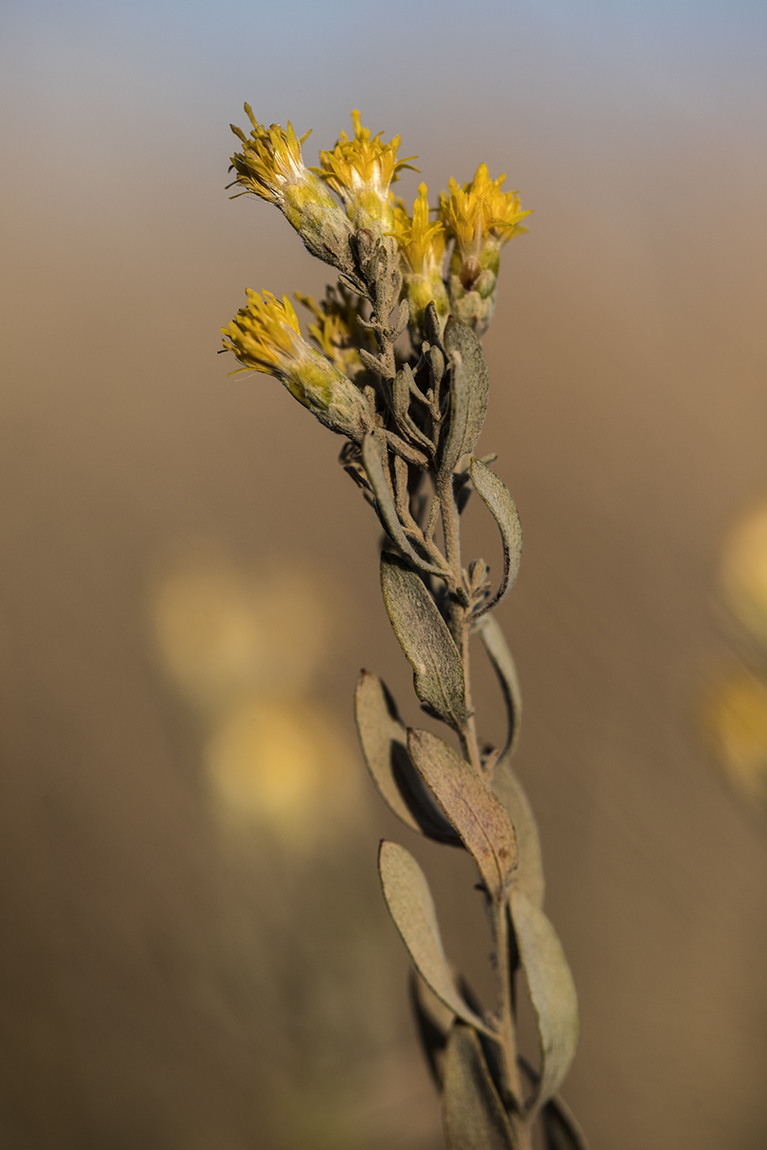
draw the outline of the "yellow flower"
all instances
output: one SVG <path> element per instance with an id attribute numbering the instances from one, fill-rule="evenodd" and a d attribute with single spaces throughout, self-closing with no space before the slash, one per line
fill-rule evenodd
<path id="1" fill-rule="evenodd" d="M 412 322 L 419 326 L 428 303 L 434 301 L 440 319 L 445 323 L 449 310 L 449 303 L 442 275 L 442 267 L 447 236 L 444 223 L 440 220 L 430 222 L 426 183 L 421 183 L 418 190 L 419 194 L 413 206 L 413 218 L 409 216 L 401 199 L 397 200 L 394 207 L 394 234 L 398 243 L 402 259 L 405 294 L 409 301 Z"/>
<path id="2" fill-rule="evenodd" d="M 337 367 L 308 344 L 301 336 L 297 316 L 287 296 L 280 302 L 269 292 L 260 293 L 247 289 L 248 303 L 222 332 L 224 336 L 224 350 L 232 352 L 243 366 L 241 370 L 252 369 L 273 375 L 281 381 L 295 398 L 312 412 L 325 426 L 358 442 L 373 425 L 373 414 L 365 397 Z"/>
<path id="3" fill-rule="evenodd" d="M 483 163 L 479 166 L 473 180 L 460 188 L 454 179 L 449 180 L 449 194 L 442 193 L 440 200 L 440 217 L 449 236 L 456 240 L 456 250 L 465 261 L 472 255 L 479 259 L 485 247 L 497 251 L 514 236 L 527 230 L 521 223 L 522 219 L 531 214 L 531 210 L 521 210 L 518 191 L 502 192 L 505 174 L 494 181 L 490 179 L 487 165 Z"/>
<path id="4" fill-rule="evenodd" d="M 360 325 L 358 317 L 362 301 L 341 283 L 335 287 L 327 286 L 325 299 L 318 305 L 311 296 L 295 293 L 296 299 L 313 314 L 316 321 L 308 326 L 309 334 L 325 356 L 348 377 L 353 380 L 366 370 L 357 350 L 362 346 L 372 351 L 376 348 L 370 333 Z"/>
<path id="5" fill-rule="evenodd" d="M 389 188 L 391 183 L 397 180 L 399 169 L 411 167 L 408 162 L 413 156 L 397 161 L 400 137 L 396 136 L 386 145 L 381 140 L 382 132 L 371 138 L 371 130 L 362 127 L 359 111 L 353 110 L 352 117 L 355 133 L 352 140 L 342 131 L 333 151 L 320 151 L 320 167 L 314 170 L 341 199 L 350 218 L 357 228 L 367 227 L 379 234 L 392 230 L 393 216 Z"/>
<path id="6" fill-rule="evenodd" d="M 520 223 L 531 211 L 521 209 L 518 191 L 502 192 L 505 174 L 493 181 L 489 176 L 487 165 L 483 163 L 479 166 L 473 180 L 461 188 L 452 178 L 449 183 L 449 194 L 441 193 L 439 217 L 446 230 L 447 236 L 455 241 L 449 272 L 448 285 L 451 309 L 456 316 L 473 327 L 480 335 L 487 327 L 493 314 L 501 247 L 513 237 L 528 230 Z"/>
<path id="7" fill-rule="evenodd" d="M 300 148 L 308 133 L 298 139 L 290 122 L 286 131 L 277 123 L 267 128 L 256 120 L 249 105 L 245 103 L 245 110 L 253 126 L 249 139 L 239 127 L 231 125 L 232 130 L 242 142 L 244 149 L 231 157 L 232 167 L 237 173 L 235 181 L 243 190 L 238 195 L 252 193 L 278 206 L 313 255 L 347 273 L 352 273 L 354 265 L 349 245 L 352 230 L 347 218 L 322 181 L 304 165 Z"/>

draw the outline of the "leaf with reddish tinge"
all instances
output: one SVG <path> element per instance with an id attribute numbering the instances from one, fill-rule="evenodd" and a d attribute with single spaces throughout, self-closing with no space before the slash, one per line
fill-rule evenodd
<path id="1" fill-rule="evenodd" d="M 474 858 L 489 894 L 494 900 L 503 897 L 517 864 L 517 845 L 514 829 L 504 807 L 488 785 L 467 762 L 439 738 L 424 730 L 409 730 L 408 749 L 414 765 L 449 820 Z"/>

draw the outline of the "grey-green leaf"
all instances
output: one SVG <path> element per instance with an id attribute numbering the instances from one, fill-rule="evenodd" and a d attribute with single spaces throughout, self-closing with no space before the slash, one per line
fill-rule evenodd
<path id="1" fill-rule="evenodd" d="M 542 1113 L 543 1126 L 546 1140 L 545 1150 L 589 1150 L 585 1136 L 569 1109 L 559 1097 L 553 1097 L 544 1107 Z"/>
<path id="2" fill-rule="evenodd" d="M 496 765 L 492 780 L 492 789 L 503 805 L 510 819 L 516 833 L 518 853 L 518 865 L 514 880 L 515 888 L 521 891 L 534 906 L 541 910 L 544 899 L 545 886 L 540 844 L 536 823 L 529 800 L 507 756 Z"/>
<path id="3" fill-rule="evenodd" d="M 376 506 L 382 523 L 389 536 L 405 555 L 420 569 L 430 573 L 440 575 L 441 569 L 422 558 L 416 551 L 407 536 L 397 513 L 393 496 L 386 473 L 388 448 L 381 429 L 366 434 L 362 444 L 362 461 L 376 501 Z"/>
<path id="4" fill-rule="evenodd" d="M 540 1079 L 529 1108 L 534 1112 L 555 1094 L 567 1075 L 576 1050 L 579 1026 L 576 991 L 560 942 L 549 920 L 520 890 L 514 889 L 511 894 L 510 907 L 521 963 L 524 968 L 531 1000 L 537 1019 L 541 1056 Z"/>
<path id="5" fill-rule="evenodd" d="M 443 1121 L 447 1150 L 516 1150 L 517 1145 L 509 1121 L 488 1070 L 478 1037 L 470 1027 L 456 1021 L 450 1032 L 444 1058 L 443 1083 Z"/>
<path id="6" fill-rule="evenodd" d="M 465 683 L 461 657 L 450 633 L 423 581 L 398 556 L 383 554 L 381 560 L 381 580 L 384 602 L 396 636 L 413 670 L 415 691 L 419 699 L 455 730 L 461 729 L 466 722 Z"/>
<path id="7" fill-rule="evenodd" d="M 438 737 L 424 730 L 410 730 L 408 734 L 408 749 L 414 765 L 449 820 L 474 858 L 489 894 L 496 899 L 502 897 L 511 879 L 517 863 L 517 845 L 513 827 L 502 804 L 482 777 L 460 756 Z"/>
<path id="8" fill-rule="evenodd" d="M 473 485 L 495 519 L 502 537 L 504 558 L 504 570 L 500 586 L 491 600 L 484 604 L 477 614 L 483 615 L 499 603 L 513 584 L 518 574 L 521 559 L 522 545 L 522 530 L 517 508 L 507 488 L 499 478 L 488 466 L 477 459 L 472 459 L 470 463 L 470 472 Z"/>
<path id="9" fill-rule="evenodd" d="M 384 896 L 390 913 L 416 968 L 437 997 L 456 1015 L 484 1032 L 489 1032 L 486 1024 L 465 1002 L 456 987 L 443 949 L 433 901 L 425 875 L 417 862 L 403 846 L 383 840 L 379 852 L 379 870 Z"/>
<path id="10" fill-rule="evenodd" d="M 489 376 L 486 362 L 480 341 L 472 329 L 452 316 L 446 324 L 443 340 L 451 367 L 450 382 L 450 414 L 447 435 L 441 454 L 440 465 L 442 472 L 452 472 L 462 455 L 472 452 L 480 435 L 485 420 L 489 390 Z"/>
<path id="11" fill-rule="evenodd" d="M 507 712 L 508 724 L 507 740 L 500 757 L 503 758 L 514 753 L 519 736 L 522 711 L 521 692 L 514 662 L 501 627 L 491 615 L 484 615 L 479 623 L 477 629 L 499 680 L 503 694 Z"/>
<path id="12" fill-rule="evenodd" d="M 380 794 L 394 814 L 413 830 L 418 831 L 436 840 L 460 845 L 459 837 L 430 796 L 413 765 L 407 750 L 407 731 L 398 714 L 395 704 L 384 683 L 374 675 L 362 670 L 355 693 L 355 717 L 361 745 L 367 767 Z"/>

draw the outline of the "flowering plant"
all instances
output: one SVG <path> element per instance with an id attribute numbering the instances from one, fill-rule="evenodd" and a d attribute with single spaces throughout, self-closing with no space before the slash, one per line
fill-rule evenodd
<path id="1" fill-rule="evenodd" d="M 574 986 L 560 943 L 542 908 L 544 888 L 537 829 L 525 792 L 511 765 L 520 725 L 520 694 L 512 656 L 492 612 L 515 582 L 523 542 L 517 508 L 505 485 L 490 466 L 496 456 L 475 456 L 488 402 L 489 378 L 480 338 L 492 319 L 502 245 L 525 230 L 518 192 L 503 192 L 504 176 L 492 180 L 484 163 L 462 188 L 453 179 L 434 210 L 429 208 L 427 186 L 421 183 L 411 216 L 389 188 L 408 161 L 397 159 L 400 140 L 373 136 L 353 112 L 354 138 L 342 133 L 333 150 L 320 152 L 320 167 L 306 168 L 294 129 L 260 125 L 246 104 L 252 132 L 232 127 L 243 148 L 231 158 L 237 186 L 278 206 L 312 253 L 336 269 L 339 279 L 320 303 L 296 296 L 314 317 L 304 340 L 291 301 L 255 291 L 224 331 L 224 347 L 245 368 L 272 374 L 328 428 L 346 437 L 340 460 L 376 513 L 384 533 L 380 565 L 383 599 L 396 636 L 413 671 L 415 692 L 425 713 L 449 728 L 453 744 L 424 729 L 406 728 L 384 683 L 363 670 L 355 696 L 357 726 L 365 762 L 384 801 L 413 832 L 468 850 L 476 864 L 493 937 L 497 998 L 494 1010 L 485 1012 L 446 959 L 428 882 L 418 863 L 402 845 L 382 841 L 378 865 L 386 904 L 413 962 L 413 1002 L 426 1056 L 441 1093 L 446 1144 L 455 1150 L 532 1150 L 535 1127 L 542 1129 L 548 1150 L 585 1150 L 585 1139 L 558 1094 L 575 1052 L 579 1024 Z M 471 638 L 480 640 L 500 681 L 507 712 L 507 738 L 499 749 L 480 738 L 470 683 Z M 503 546 L 503 572 L 495 587 L 484 559 L 463 560 L 460 532 L 461 515 L 474 492 L 498 526 Z M 538 1027 L 539 1057 L 532 1063 L 519 1050 L 516 1018 L 518 976 L 523 975 Z"/>

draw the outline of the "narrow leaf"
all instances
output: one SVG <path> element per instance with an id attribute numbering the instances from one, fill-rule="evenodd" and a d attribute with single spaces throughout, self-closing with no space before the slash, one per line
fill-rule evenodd
<path id="1" fill-rule="evenodd" d="M 474 858 L 489 894 L 496 899 L 502 897 L 510 881 L 517 863 L 517 845 L 513 827 L 504 808 L 489 786 L 468 763 L 439 738 L 424 730 L 410 730 L 408 734 L 408 749 L 414 765 L 449 820 Z"/>
<path id="2" fill-rule="evenodd" d="M 375 497 L 377 510 L 383 526 L 392 540 L 417 568 L 433 574 L 441 574 L 440 569 L 419 556 L 407 536 L 398 516 L 393 496 L 386 473 L 387 463 L 387 447 L 385 438 L 380 430 L 366 434 L 362 444 L 362 459 L 366 473 Z"/>
<path id="3" fill-rule="evenodd" d="M 559 1097 L 554 1097 L 543 1107 L 542 1119 L 546 1143 L 545 1150 L 589 1150 L 585 1136 L 570 1111 Z"/>
<path id="4" fill-rule="evenodd" d="M 362 670 L 355 694 L 355 717 L 361 745 L 367 767 L 381 796 L 395 815 L 413 830 L 418 831 L 433 839 L 460 845 L 460 839 L 431 797 L 414 767 L 407 750 L 407 731 L 397 712 L 396 706 L 384 683 L 374 675 Z"/>
<path id="5" fill-rule="evenodd" d="M 545 887 L 540 843 L 536 822 L 527 796 L 507 756 L 499 761 L 492 778 L 492 789 L 503 805 L 515 830 L 518 848 L 518 866 L 514 878 L 515 889 L 521 891 L 533 905 L 540 910 L 543 904 Z"/>
<path id="6" fill-rule="evenodd" d="M 447 1150 L 516 1150 L 517 1146 L 509 1121 L 487 1067 L 477 1034 L 469 1027 L 457 1021 L 451 1030 L 445 1051 L 443 1079 L 443 1121 Z"/>
<path id="7" fill-rule="evenodd" d="M 452 472 L 462 455 L 473 451 L 483 427 L 488 403 L 489 379 L 486 361 L 479 339 L 470 327 L 452 317 L 447 322 L 443 339 L 451 367 L 450 382 L 450 411 L 449 424 L 440 462 L 442 471 Z"/>
<path id="8" fill-rule="evenodd" d="M 414 672 L 414 684 L 417 697 L 454 729 L 460 730 L 466 722 L 465 685 L 462 661 L 452 636 L 422 580 L 398 557 L 383 553 L 381 560 L 381 579 L 384 602 L 396 636 Z"/>
<path id="9" fill-rule="evenodd" d="M 443 949 L 433 901 L 425 875 L 419 865 L 406 849 L 395 843 L 383 840 L 379 852 L 379 869 L 384 896 L 390 913 L 417 970 L 438 998 L 456 1015 L 483 1031 L 489 1033 L 486 1024 L 464 1001 L 457 989 Z"/>
<path id="10" fill-rule="evenodd" d="M 482 616 L 500 602 L 516 579 L 520 566 L 522 547 L 522 530 L 517 508 L 507 488 L 495 473 L 486 465 L 476 458 L 470 461 L 470 472 L 473 485 L 495 519 L 502 537 L 504 558 L 504 571 L 500 586 L 492 599 L 483 605 L 477 614 Z"/>
<path id="11" fill-rule="evenodd" d="M 521 692 L 514 662 L 501 627 L 491 615 L 484 615 L 477 627 L 481 638 L 500 683 L 507 711 L 508 725 L 507 741 L 501 753 L 500 758 L 513 754 L 519 737 L 522 709 Z"/>
<path id="12" fill-rule="evenodd" d="M 520 890 L 512 890 L 510 907 L 521 963 L 524 968 L 531 1000 L 537 1018 L 541 1057 L 540 1081 L 529 1105 L 533 1113 L 554 1095 L 566 1077 L 576 1050 L 579 1029 L 576 991 L 560 942 L 551 924 L 543 912 L 533 905 Z"/>

